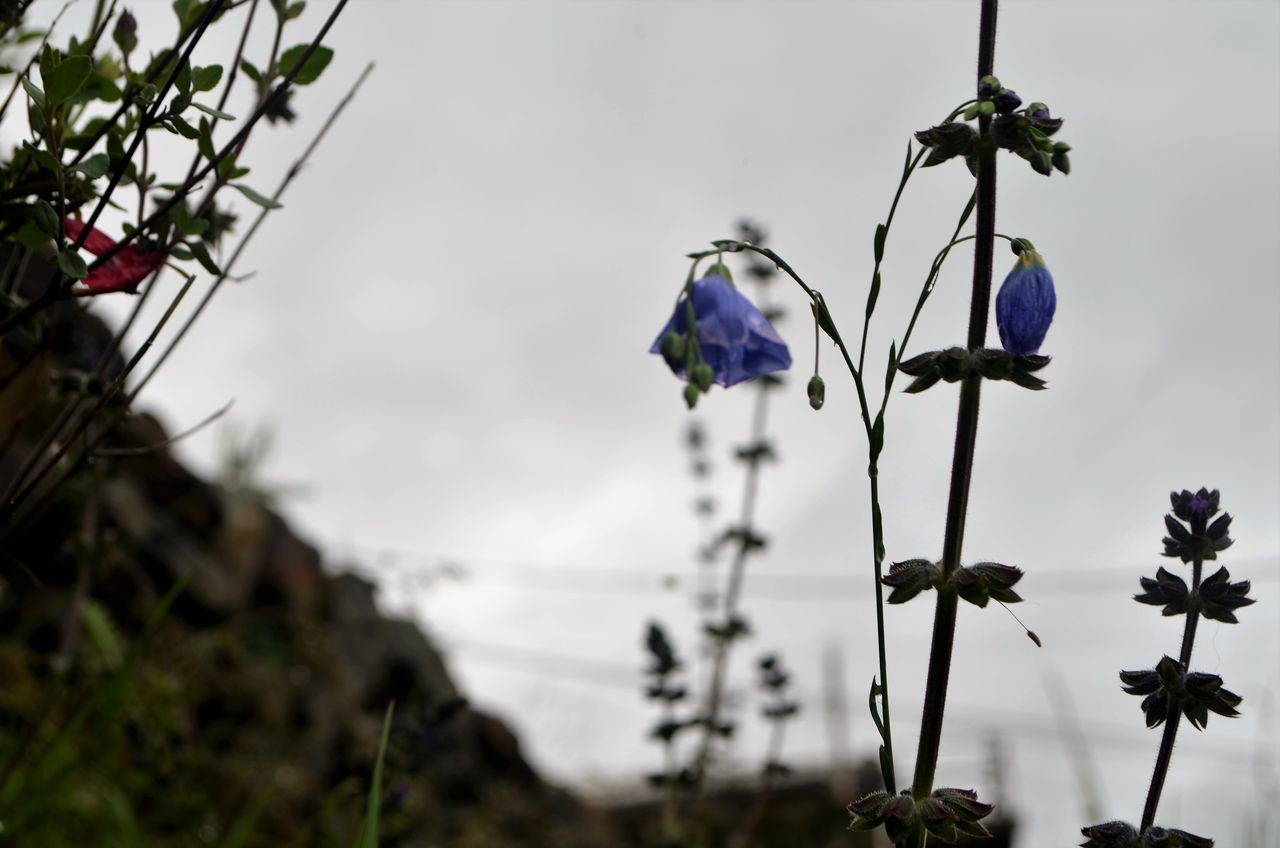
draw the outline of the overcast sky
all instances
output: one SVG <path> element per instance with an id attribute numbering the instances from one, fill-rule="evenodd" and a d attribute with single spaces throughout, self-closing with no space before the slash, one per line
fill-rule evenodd
<path id="1" fill-rule="evenodd" d="M 773 245 L 828 301 L 847 338 L 856 336 L 871 265 L 871 233 L 888 208 L 909 134 L 938 121 L 972 93 L 977 2 L 361 2 L 351 4 L 332 34 L 337 56 L 322 80 L 294 98 L 300 121 L 254 135 L 251 184 L 268 192 L 367 61 L 378 68 L 243 260 L 253 279 L 227 288 L 144 398 L 176 432 L 234 398 L 240 426 L 270 425 L 278 440 L 264 477 L 307 487 L 284 506 L 302 534 L 386 577 L 381 598 L 456 648 L 452 665 L 474 699 L 515 723 L 538 767 L 564 782 L 619 781 L 659 762 L 643 736 L 652 714 L 624 675 L 641 665 L 640 631 L 657 615 L 691 648 L 694 617 L 687 589 L 658 592 L 660 575 L 691 573 L 697 533 L 680 434 L 687 420 L 678 383 L 648 350 L 688 269 L 683 254 L 727 234 L 743 214 L 765 223 Z M 1082 722 L 1099 735 L 1092 751 L 1106 798 L 1103 815 L 1137 820 L 1157 740 L 1115 675 L 1176 652 L 1181 624 L 1128 600 L 1140 575 L 1155 572 L 1170 488 L 1220 487 L 1238 543 L 1222 560 L 1260 599 L 1236 627 L 1204 622 L 1194 664 L 1244 696 L 1243 717 L 1183 735 L 1161 810 L 1161 821 L 1242 845 L 1241 822 L 1266 806 L 1263 772 L 1275 779 L 1280 685 L 1280 382 L 1280 289 L 1275 260 L 1280 211 L 1280 4 L 1207 2 L 1009 2 L 1002 4 L 996 73 L 1027 100 L 1045 100 L 1064 119 L 1074 173 L 1045 180 L 1016 159 L 1002 159 L 997 229 L 1034 240 L 1057 280 L 1059 311 L 1047 341 L 1049 391 L 1035 395 L 1001 383 L 985 389 L 964 559 L 1010 562 L 1027 570 L 1019 614 L 1046 644 L 1038 651 L 1001 609 L 962 609 L 939 782 L 992 792 L 983 764 L 988 729 L 1007 723 L 1008 801 L 1025 822 L 1023 848 L 1071 844 L 1083 819 L 1044 681 L 1066 679 Z M 762 649 L 783 650 L 808 709 L 788 744 L 793 762 L 822 766 L 829 746 L 819 699 L 823 645 L 841 648 L 856 750 L 871 752 L 874 732 L 862 706 L 875 663 L 863 438 L 850 381 L 828 368 L 827 408 L 814 414 L 803 397 L 813 338 L 799 290 L 775 286 L 798 371 L 774 401 L 770 428 L 783 462 L 764 471 L 758 517 L 772 544 L 746 594 L 757 636 L 739 652 L 738 682 Z M 881 476 L 889 559 L 939 556 L 957 392 L 947 386 L 892 400 Z M 968 171 L 952 163 L 919 173 L 907 190 L 890 242 L 870 359 L 882 361 L 970 190 Z M 890 609 L 891 673 L 901 773 L 910 773 L 933 602 Z M 732 512 L 742 476 L 727 456 L 748 431 L 751 390 L 714 391 L 697 410 L 710 432 L 720 501 Z M 915 352 L 963 341 L 971 254 L 957 250 L 914 336 Z M 174 27 L 167 3 L 136 3 L 144 46 L 168 43 Z M 468 580 L 424 588 L 393 576 L 447 559 L 468 567 Z M 216 469 L 218 431 L 190 438 L 179 451 L 199 470 Z M 764 734 L 747 714 L 733 760 L 755 769 Z M 231 25 L 200 47 L 197 64 L 226 60 L 236 34 Z M 296 41 L 318 28 L 326 3 L 311 2 Z M 1013 262 L 998 249 L 998 277 Z"/>

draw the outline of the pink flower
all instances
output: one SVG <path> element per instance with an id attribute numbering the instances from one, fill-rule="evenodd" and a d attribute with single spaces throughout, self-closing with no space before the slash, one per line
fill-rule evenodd
<path id="1" fill-rule="evenodd" d="M 135 293 L 138 285 L 161 266 L 167 257 L 160 251 L 142 251 L 131 244 L 120 249 L 113 256 L 91 271 L 82 282 L 93 291 L 102 293 L 123 291 Z M 90 228 L 82 247 L 95 256 L 102 256 L 114 247 L 116 242 L 96 228 Z M 84 228 L 83 222 L 67 217 L 63 222 L 67 236 L 73 240 L 78 239 Z"/>

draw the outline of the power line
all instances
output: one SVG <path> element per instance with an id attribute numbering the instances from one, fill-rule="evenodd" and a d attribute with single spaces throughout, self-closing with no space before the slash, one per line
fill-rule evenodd
<path id="1" fill-rule="evenodd" d="M 639 663 L 634 667 L 620 662 L 545 652 L 524 647 L 466 641 L 450 641 L 447 646 L 468 659 L 539 675 L 552 676 L 639 694 L 644 687 L 643 673 Z M 978 708 L 948 705 L 947 716 L 948 723 L 1054 745 L 1068 744 L 1053 717 L 1024 711 L 984 707 Z M 1118 723 L 1087 720 L 1087 740 L 1102 756 L 1118 750 L 1151 752 L 1153 743 L 1149 735 L 1136 732 L 1136 728 Z M 1274 751 L 1278 740 L 1260 740 L 1249 746 L 1216 744 L 1204 748 L 1188 745 L 1179 749 L 1181 755 L 1235 765 L 1255 757 L 1258 745 L 1269 745 Z M 815 705 L 824 701 L 821 693 L 805 690 L 795 695 L 801 704 Z M 850 715 L 860 714 L 860 706 L 852 704 L 845 706 Z M 898 719 L 899 726 L 918 726 L 910 720 Z M 906 710 L 907 715 L 920 711 L 917 703 Z M 743 700 L 740 692 L 735 700 Z"/>
<path id="2" fill-rule="evenodd" d="M 470 583 L 512 590 L 623 596 L 644 595 L 665 596 L 697 590 L 698 573 L 685 566 L 682 571 L 630 569 L 537 564 L 452 557 L 409 550 L 347 546 L 352 550 L 374 557 L 382 563 L 364 569 L 375 576 L 425 588 L 442 585 L 458 586 Z M 744 594 L 755 601 L 843 603 L 866 597 L 866 577 L 852 574 L 765 572 L 748 572 Z M 1151 572 L 1154 563 L 1141 567 L 1094 568 L 1052 573 L 1028 572 L 1023 584 L 1032 597 L 1136 592 L 1139 578 Z M 1229 564 L 1234 576 L 1248 578 L 1256 582 L 1270 582 L 1280 579 L 1280 554 L 1243 559 Z M 1249 575 L 1252 566 L 1264 566 L 1255 573 Z M 695 569 L 717 569 L 702 564 Z M 421 564 L 402 567 L 404 562 Z"/>

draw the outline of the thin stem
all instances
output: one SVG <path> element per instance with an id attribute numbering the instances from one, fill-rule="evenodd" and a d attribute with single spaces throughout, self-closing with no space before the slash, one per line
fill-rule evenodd
<path id="1" fill-rule="evenodd" d="M 131 405 L 203 311 L 217 289 L 228 277 L 233 266 L 265 218 L 268 210 L 264 209 L 241 240 L 232 256 L 198 305 L 160 356 L 158 360 L 127 396 L 123 406 Z M 273 196 L 278 201 L 288 186 L 296 177 L 345 107 L 354 97 L 360 86 L 372 72 L 375 64 L 369 63 L 343 99 L 339 102 L 298 160 L 289 169 Z M 78 471 L 109 431 L 103 430 L 62 476 L 49 487 L 50 493 Z M 126 366 L 123 377 L 135 368 L 141 356 L 152 346 L 158 326 L 139 351 Z M 162 321 L 166 321 L 179 300 L 185 296 L 191 277 L 171 304 Z M 12 502 L 0 503 L 0 521 L 13 513 Z M 28 513 L 35 511 L 49 497 L 46 493 Z"/>
<path id="2" fill-rule="evenodd" d="M 1142 832 L 1153 825 L 1160 798 L 1170 765 L 1177 732 L 1181 717 L 1180 705 L 1171 697 L 1164 729 L 1144 808 L 1141 827 Z M 1203 567 L 1203 557 L 1197 555 L 1193 562 L 1193 573 L 1189 604 L 1179 658 L 1184 672 L 1188 671 L 1199 617 L 1199 591 Z"/>
<path id="3" fill-rule="evenodd" d="M 931 795 L 938 760 L 955 627 L 958 597 L 952 588 L 939 588 L 912 792 L 917 799 Z M 968 341 L 970 350 L 984 347 L 989 307 L 994 247 L 996 187 L 995 148 L 990 142 L 990 118 L 979 119 L 975 253 Z M 971 480 L 980 403 L 980 378 L 965 379 L 961 386 L 942 561 L 943 576 L 948 579 L 959 566 Z M 980 21 L 978 79 L 993 73 L 998 0 L 983 0 Z"/>
<path id="4" fill-rule="evenodd" d="M 26 498 L 31 494 L 49 472 L 56 467 L 75 442 L 86 430 L 98 411 L 105 407 L 119 392 L 129 374 L 148 351 L 155 339 L 172 315 L 194 281 L 194 276 L 189 276 L 179 293 L 156 325 L 147 339 L 96 403 L 81 419 L 56 452 L 26 486 L 10 499 L 0 505 L 0 523 L 9 518 Z"/>
<path id="5" fill-rule="evenodd" d="M 1179 657 L 1184 670 L 1188 670 L 1200 613 L 1199 590 L 1202 577 L 1203 557 L 1197 556 L 1193 562 L 1193 577 L 1190 595 L 1191 602 L 1186 616 L 1183 638 Z"/>
<path id="6" fill-rule="evenodd" d="M 879 274 L 881 265 L 884 244 L 887 239 L 899 202 L 908 181 L 920 162 L 927 152 L 927 148 L 922 148 L 904 169 L 884 224 L 884 237 L 879 243 L 879 254 L 875 258 L 872 278 L 873 282 Z M 868 306 L 865 315 L 861 341 L 859 350 L 858 369 L 860 373 L 864 368 L 870 321 L 873 313 L 874 305 L 869 292 Z"/>
<path id="7" fill-rule="evenodd" d="M 270 210 L 263 208 L 228 260 L 222 267 L 220 273 L 151 368 L 139 382 L 130 398 L 136 397 L 170 356 L 202 313 L 218 290 L 228 277 L 246 247 L 260 227 Z M 374 69 L 374 63 L 369 63 L 343 98 L 339 101 L 317 133 L 300 156 L 290 167 L 272 196 L 273 201 L 279 201 L 291 183 L 295 179 L 348 104 L 353 100 L 359 89 Z"/>
<path id="8" fill-rule="evenodd" d="M 212 172 L 229 156 L 238 150 L 245 139 L 277 98 L 282 97 L 305 66 L 345 7 L 349 0 L 338 0 L 333 10 L 292 69 L 273 90 L 270 96 L 257 108 L 231 140 L 188 180 L 174 192 L 143 222 L 143 226 L 126 234 L 88 266 L 90 271 L 97 269 L 110 260 L 145 232 L 150 230 L 168 214 L 179 202 L 183 201 L 192 188 Z M 66 289 L 56 284 L 59 273 L 55 277 L 55 285 L 50 286 L 43 295 L 0 322 L 0 334 L 25 321 L 62 297 L 67 296 Z M 92 217 L 87 223 L 81 238 L 86 237 L 92 224 Z"/>
<path id="9" fill-rule="evenodd" d="M 710 757 L 712 744 L 717 732 L 718 718 L 723 702 L 729 652 L 734 636 L 727 633 L 714 641 L 709 689 L 706 702 L 703 729 L 691 769 L 693 780 L 691 795 L 696 795 L 701 789 Z M 738 526 L 741 536 L 732 562 L 722 608 L 723 613 L 722 626 L 728 631 L 735 621 L 744 580 L 746 559 L 749 553 L 758 487 L 760 460 L 750 461 L 746 472 Z M 749 444 L 758 444 L 764 437 L 767 420 L 768 402 L 768 389 L 763 387 L 758 390 L 754 406 Z"/>

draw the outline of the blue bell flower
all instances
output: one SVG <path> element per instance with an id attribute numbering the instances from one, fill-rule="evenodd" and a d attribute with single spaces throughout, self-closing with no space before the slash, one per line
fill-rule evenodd
<path id="1" fill-rule="evenodd" d="M 1014 267 L 1005 279 L 996 298 L 996 321 L 1003 349 L 1017 357 L 1037 354 L 1052 321 L 1056 306 L 1056 296 L 1052 277 L 1040 255 L 1035 250 L 1023 249 L 1019 255 Z"/>
<path id="2" fill-rule="evenodd" d="M 713 370 L 715 383 L 727 387 L 768 373 L 788 369 L 792 363 L 789 350 L 777 332 L 760 311 L 723 276 L 714 273 L 692 283 L 692 300 L 696 321 L 697 338 L 703 361 Z M 649 351 L 662 355 L 673 372 L 682 379 L 688 379 L 685 359 L 666 355 L 661 349 L 662 341 L 670 332 L 682 336 L 687 332 L 687 304 L 683 297 Z"/>

